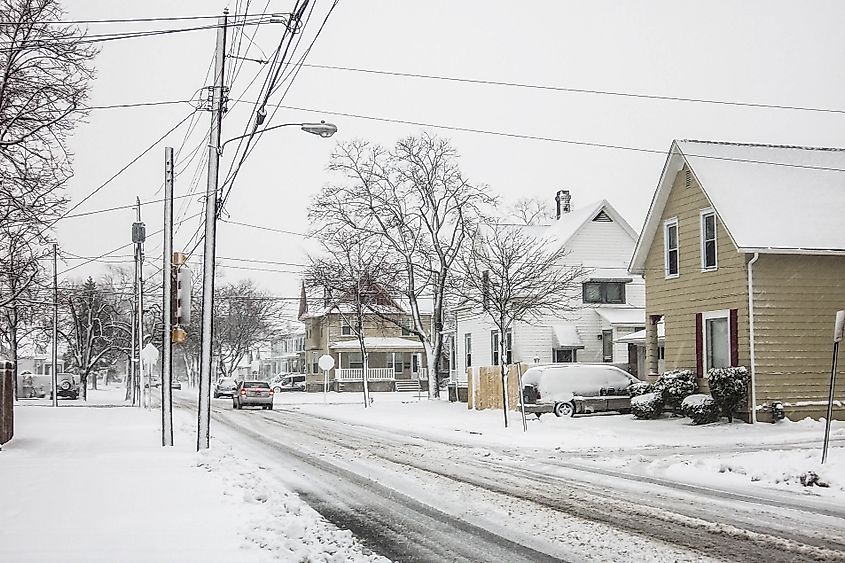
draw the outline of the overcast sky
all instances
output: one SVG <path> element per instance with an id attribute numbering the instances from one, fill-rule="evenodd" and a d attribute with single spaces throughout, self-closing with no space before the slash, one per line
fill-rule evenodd
<path id="1" fill-rule="evenodd" d="M 341 0 L 307 59 L 316 64 L 614 92 L 842 109 L 845 3 L 778 1 L 536 1 L 519 3 L 487 0 L 406 2 Z M 307 231 L 306 208 L 310 197 L 332 177 L 324 170 L 335 142 L 359 137 L 386 145 L 423 130 L 420 126 L 333 115 L 329 112 L 658 151 L 663 154 L 432 128 L 455 143 L 465 175 L 507 200 L 530 195 L 552 200 L 557 189 L 571 189 L 574 207 L 605 198 L 639 231 L 672 139 L 679 138 L 843 147 L 845 114 L 705 104 L 439 81 L 304 67 L 283 102 L 302 110 L 279 109 L 271 124 L 325 119 L 338 125 L 339 133 L 329 141 L 288 128 L 266 134 L 243 167 L 226 209 L 231 220 L 298 232 Z M 103 43 L 90 102 L 94 105 L 191 98 L 205 84 L 216 34 L 209 30 Z M 94 111 L 72 139 L 76 174 L 69 189 L 72 203 L 79 201 L 190 112 L 190 105 Z M 176 180 L 176 196 L 205 189 L 205 169 L 199 167 L 211 114 L 201 112 L 74 212 L 81 212 L 161 198 L 164 144 L 180 147 L 190 122 L 196 125 L 181 151 L 183 159 L 201 147 Z M 124 210 L 61 221 L 57 230 L 60 244 L 73 255 L 96 256 L 129 241 L 134 211 Z M 216 14 L 237 4 L 205 0 L 127 2 L 64 0 L 68 20 Z M 220 223 L 217 255 L 276 262 L 304 263 L 303 238 Z M 226 281 L 250 276 L 274 295 L 297 296 L 297 267 L 222 260 L 222 265 L 284 270 L 276 273 L 223 268 Z M 280 25 L 263 25 L 257 33 L 254 47 L 241 46 L 241 56 L 260 57 L 274 49 L 283 31 Z M 264 67 L 244 61 L 230 95 L 254 100 L 257 92 L 246 87 Z M 249 117 L 249 104 L 237 104 L 224 119 L 223 139 L 242 134 Z M 189 26 L 196 22 L 90 25 L 90 33 Z M 330 5 L 330 0 L 316 0 L 316 8 L 301 46 L 309 43 Z M 186 219 L 176 234 L 176 249 L 184 248 L 203 218 Z M 142 209 L 149 233 L 161 227 L 162 206 L 156 203 Z M 196 197 L 176 200 L 177 216 L 201 213 L 201 201 Z M 148 261 L 161 265 L 161 237 L 155 234 L 147 243 Z M 88 275 L 106 267 L 101 262 L 67 272 L 68 277 Z M 269 0 L 269 12 L 288 12 L 294 4 L 289 0 Z M 268 0 L 252 0 L 249 12 L 262 12 Z M 228 169 L 235 144 L 226 148 L 221 169 Z M 115 255 L 119 261 L 132 253 L 126 248 Z"/>

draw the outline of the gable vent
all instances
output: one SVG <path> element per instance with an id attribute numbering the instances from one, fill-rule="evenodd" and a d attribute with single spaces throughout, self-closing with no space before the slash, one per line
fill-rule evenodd
<path id="1" fill-rule="evenodd" d="M 603 210 L 595 216 L 592 221 L 595 222 L 613 222 L 612 218 Z"/>
<path id="2" fill-rule="evenodd" d="M 692 183 L 691 172 L 690 170 L 686 170 L 685 173 L 685 186 L 686 188 L 690 188 Z"/>

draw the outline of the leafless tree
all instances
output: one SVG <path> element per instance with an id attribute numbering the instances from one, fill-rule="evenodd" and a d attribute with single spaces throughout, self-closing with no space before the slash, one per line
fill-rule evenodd
<path id="1" fill-rule="evenodd" d="M 347 230 L 359 233 L 369 240 L 372 236 L 404 273 L 389 290 L 403 295 L 410 306 L 410 323 L 391 315 L 387 319 L 407 323 L 406 328 L 419 339 L 425 349 L 430 376 L 429 395 L 438 395 L 437 364 L 441 353 L 445 292 L 451 270 L 457 256 L 476 226 L 482 209 L 494 201 L 485 188 L 471 183 L 463 176 L 457 163 L 458 154 L 449 141 L 429 134 L 399 140 L 391 150 L 362 141 L 338 145 L 328 168 L 346 177 L 344 184 L 328 186 L 321 191 L 309 208 L 309 217 L 317 226 L 316 233 Z M 421 302 L 429 299 L 433 302 L 433 326 L 427 326 L 421 313 Z"/>
<path id="2" fill-rule="evenodd" d="M 523 225 L 540 225 L 549 224 L 554 218 L 554 213 L 549 203 L 542 199 L 531 197 L 518 198 L 510 207 L 509 212 L 508 219 Z"/>
<path id="3" fill-rule="evenodd" d="M 369 362 L 365 338 L 368 326 L 388 321 L 398 323 L 404 311 L 387 289 L 394 286 L 401 272 L 380 239 L 373 235 L 350 229 L 323 230 L 320 235 L 323 251 L 319 257 L 311 256 L 309 265 L 305 273 L 306 283 L 309 287 L 324 292 L 324 310 L 338 313 L 357 340 L 363 364 L 362 378 L 365 408 L 369 406 L 368 374 Z"/>
<path id="4" fill-rule="evenodd" d="M 490 317 L 498 332 L 498 353 L 504 393 L 504 420 L 507 427 L 507 336 L 515 322 L 530 321 L 543 314 L 560 314 L 574 309 L 575 302 L 580 294 L 580 281 L 586 273 L 583 267 L 563 265 L 567 250 L 555 241 L 534 237 L 519 227 L 493 224 L 480 230 L 471 247 L 466 249 L 459 257 L 454 289 L 462 304 L 484 312 Z"/>

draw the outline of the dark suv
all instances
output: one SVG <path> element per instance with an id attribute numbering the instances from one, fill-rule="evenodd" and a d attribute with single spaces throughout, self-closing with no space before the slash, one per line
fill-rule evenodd
<path id="1" fill-rule="evenodd" d="M 79 381 L 75 375 L 68 373 L 59 373 L 57 376 L 57 396 L 77 400 L 79 395 Z"/>
<path id="2" fill-rule="evenodd" d="M 227 397 L 234 397 L 236 393 L 237 381 L 233 378 L 229 378 L 225 377 L 218 380 L 217 384 L 215 386 L 213 394 L 214 398 Z"/>

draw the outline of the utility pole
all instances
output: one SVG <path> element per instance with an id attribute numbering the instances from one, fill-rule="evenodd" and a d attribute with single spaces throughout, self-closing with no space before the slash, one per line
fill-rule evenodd
<path id="1" fill-rule="evenodd" d="M 212 115 L 209 139 L 209 149 L 205 226 L 201 338 L 201 357 L 198 414 L 197 450 L 208 449 L 210 445 L 210 413 L 212 369 L 212 337 L 216 223 L 221 129 L 224 101 L 224 78 L 227 18 L 228 10 L 224 10 L 223 15 L 218 18 L 217 40 L 215 53 L 214 82 L 212 89 Z"/>
<path id="2" fill-rule="evenodd" d="M 58 302 L 57 279 L 57 243 L 53 242 L 53 320 L 52 343 L 52 355 L 51 359 L 52 363 L 51 373 L 52 379 L 52 406 L 57 407 L 58 405 L 57 397 L 58 347 Z"/>
<path id="3" fill-rule="evenodd" d="M 143 261 L 143 243 L 145 239 L 145 226 L 141 219 L 141 209 L 140 198 L 136 196 L 136 205 L 137 221 L 133 224 L 132 235 L 135 246 L 136 280 L 137 293 L 136 294 L 136 320 L 137 324 L 136 335 L 137 346 L 136 365 L 136 381 L 139 391 L 139 407 L 144 408 L 144 394 L 143 368 L 141 358 L 141 351 L 143 347 Z"/>
<path id="4" fill-rule="evenodd" d="M 172 342 L 171 327 L 173 311 L 173 267 L 172 263 L 173 245 L 173 222 L 174 152 L 172 147 L 165 147 L 164 218 L 163 279 L 162 319 L 163 323 L 162 336 L 162 379 L 161 384 L 162 436 L 162 446 L 173 446 L 172 395 Z"/>

